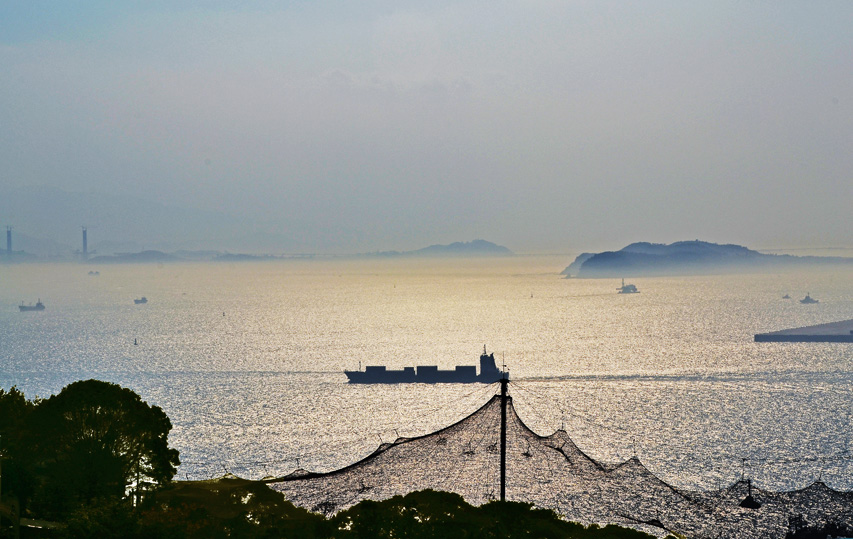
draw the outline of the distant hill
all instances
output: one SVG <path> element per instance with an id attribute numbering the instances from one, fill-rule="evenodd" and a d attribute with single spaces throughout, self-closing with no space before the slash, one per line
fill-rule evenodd
<path id="1" fill-rule="evenodd" d="M 184 250 L 167 253 L 157 250 L 146 250 L 139 252 L 129 252 L 106 256 L 94 256 L 88 259 L 87 263 L 96 264 L 144 263 L 159 263 L 189 261 L 244 262 L 269 261 L 298 258 L 311 257 L 311 255 L 257 255 L 241 253 L 223 253 L 216 251 L 192 251 Z M 392 257 L 443 257 L 454 256 L 459 257 L 468 256 L 472 257 L 485 256 L 514 256 L 513 252 L 506 248 L 484 240 L 475 240 L 471 242 L 457 242 L 447 245 L 434 245 L 417 250 L 404 252 L 392 251 L 366 254 L 362 256 L 387 258 Z"/>
<path id="2" fill-rule="evenodd" d="M 155 263 L 172 262 L 181 260 L 179 257 L 159 251 L 153 250 L 149 250 L 136 253 L 127 253 L 110 256 L 99 256 L 89 259 L 88 263 L 94 264 L 117 263 Z"/>
<path id="3" fill-rule="evenodd" d="M 696 240 L 676 242 L 668 245 L 643 242 L 633 243 L 618 251 L 580 254 L 561 274 L 571 277 L 610 277 L 699 274 L 768 270 L 809 265 L 844 264 L 853 265 L 853 258 L 777 255 L 764 254 L 739 245 L 729 244 L 723 245 Z"/>
<path id="4" fill-rule="evenodd" d="M 221 254 L 218 254 L 210 259 L 213 261 L 218 262 L 248 262 L 276 260 L 280 258 L 270 255 L 258 255 L 234 253 L 225 253 Z"/>
<path id="5" fill-rule="evenodd" d="M 371 253 L 367 256 L 388 257 L 436 257 L 459 256 L 513 256 L 514 254 L 510 249 L 500 246 L 488 241 L 479 239 L 469 242 L 456 242 L 446 245 L 433 245 L 423 248 L 417 250 L 401 252 L 397 251 L 387 251 L 375 253 Z"/>

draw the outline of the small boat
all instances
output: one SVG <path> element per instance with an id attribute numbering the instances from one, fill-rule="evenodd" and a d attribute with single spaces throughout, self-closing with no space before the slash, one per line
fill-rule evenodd
<path id="1" fill-rule="evenodd" d="M 800 300 L 800 303 L 805 304 L 815 304 L 820 302 L 810 297 L 809 293 L 804 298 Z"/>
<path id="2" fill-rule="evenodd" d="M 23 302 L 18 306 L 20 311 L 41 311 L 45 310 L 45 305 L 40 301 L 40 297 L 35 305 L 30 304 L 25 306 Z"/>
<path id="3" fill-rule="evenodd" d="M 635 285 L 631 284 L 626 285 L 623 278 L 622 280 L 622 286 L 619 288 L 617 288 L 619 294 L 624 294 L 639 293 L 639 291 Z"/>
<path id="4" fill-rule="evenodd" d="M 782 299 L 790 299 L 790 295 L 786 294 L 783 297 L 782 295 Z"/>
<path id="5" fill-rule="evenodd" d="M 137 304 L 143 304 L 147 303 L 147 298 L 144 296 L 138 299 L 134 299 L 134 303 Z"/>

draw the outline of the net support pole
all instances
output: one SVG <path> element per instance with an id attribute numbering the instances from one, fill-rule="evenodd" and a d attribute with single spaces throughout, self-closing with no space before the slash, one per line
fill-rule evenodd
<path id="1" fill-rule="evenodd" d="M 500 379 L 501 389 L 501 427 L 500 450 L 500 501 L 505 502 L 506 478 L 506 424 L 507 402 L 507 388 L 508 380 L 505 375 Z"/>

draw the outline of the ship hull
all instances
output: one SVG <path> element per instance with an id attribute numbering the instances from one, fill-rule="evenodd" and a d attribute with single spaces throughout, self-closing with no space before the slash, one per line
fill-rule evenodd
<path id="1" fill-rule="evenodd" d="M 367 366 L 364 371 L 344 371 L 350 383 L 373 384 L 424 383 L 490 383 L 498 381 L 504 377 L 508 378 L 508 373 L 502 373 L 496 366 L 493 354 L 486 354 L 484 346 L 484 353 L 480 357 L 480 372 L 479 376 L 475 366 L 456 366 L 454 370 L 439 370 L 437 366 L 428 366 L 406 367 L 401 370 L 388 369 L 384 366 Z"/>
<path id="2" fill-rule="evenodd" d="M 383 366 L 369 366 L 363 371 L 344 371 L 349 383 L 374 384 L 425 383 L 429 384 L 440 383 L 491 383 L 499 380 L 505 375 L 496 369 L 484 369 L 479 375 L 475 366 L 458 366 L 453 370 L 440 370 L 435 366 L 429 366 L 407 367 L 401 370 L 388 369 Z"/>
<path id="3" fill-rule="evenodd" d="M 500 380 L 500 377 L 488 378 L 483 378 L 476 376 L 472 378 L 468 377 L 459 377 L 454 375 L 454 371 L 447 371 L 451 374 L 437 376 L 428 378 L 424 377 L 406 377 L 390 371 L 387 376 L 383 377 L 368 376 L 362 371 L 344 371 L 348 378 L 349 383 L 358 384 L 388 384 L 411 383 L 425 383 L 429 384 L 440 383 L 492 383 Z"/>
<path id="4" fill-rule="evenodd" d="M 459 374 L 455 371 L 437 371 L 428 376 L 407 373 L 403 371 L 387 370 L 382 375 L 360 371 L 343 371 L 348 378 L 349 383 L 372 384 L 426 383 L 430 384 L 437 383 L 490 383 L 500 380 L 500 375 L 489 377 L 483 377 L 476 375 L 469 375 Z"/>

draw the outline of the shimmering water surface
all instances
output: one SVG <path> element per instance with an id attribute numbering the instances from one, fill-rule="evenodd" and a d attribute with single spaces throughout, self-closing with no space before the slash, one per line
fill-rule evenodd
<path id="1" fill-rule="evenodd" d="M 525 423 L 544 435 L 564 426 L 580 447 L 596 459 L 613 462 L 636 455 L 664 480 L 688 488 L 715 488 L 747 475 L 767 489 L 799 488 L 819 479 L 837 488 L 853 489 L 853 455 L 848 454 L 853 406 L 853 344 L 753 343 L 755 333 L 853 318 L 853 270 L 633 279 L 641 294 L 616 295 L 617 279 L 567 280 L 558 275 L 573 256 L 464 260 L 299 260 L 264 263 L 88 266 L 76 264 L 0 266 L 0 387 L 18 386 L 29 397 L 50 395 L 76 379 L 99 378 L 129 387 L 167 412 L 174 426 L 169 441 L 181 452 L 180 476 L 196 479 L 230 473 L 253 478 L 287 473 L 298 467 L 325 472 L 364 457 L 382 441 L 426 433 L 466 416 L 496 391 L 496 386 L 451 384 L 370 386 L 348 385 L 342 371 L 370 364 L 402 366 L 475 364 L 484 344 L 510 369 L 515 406 Z M 19 313 L 16 305 L 41 298 L 48 308 L 42 312 Z M 796 301 L 808 292 L 821 303 L 805 306 Z M 132 303 L 140 295 L 149 298 L 145 306 Z"/>

